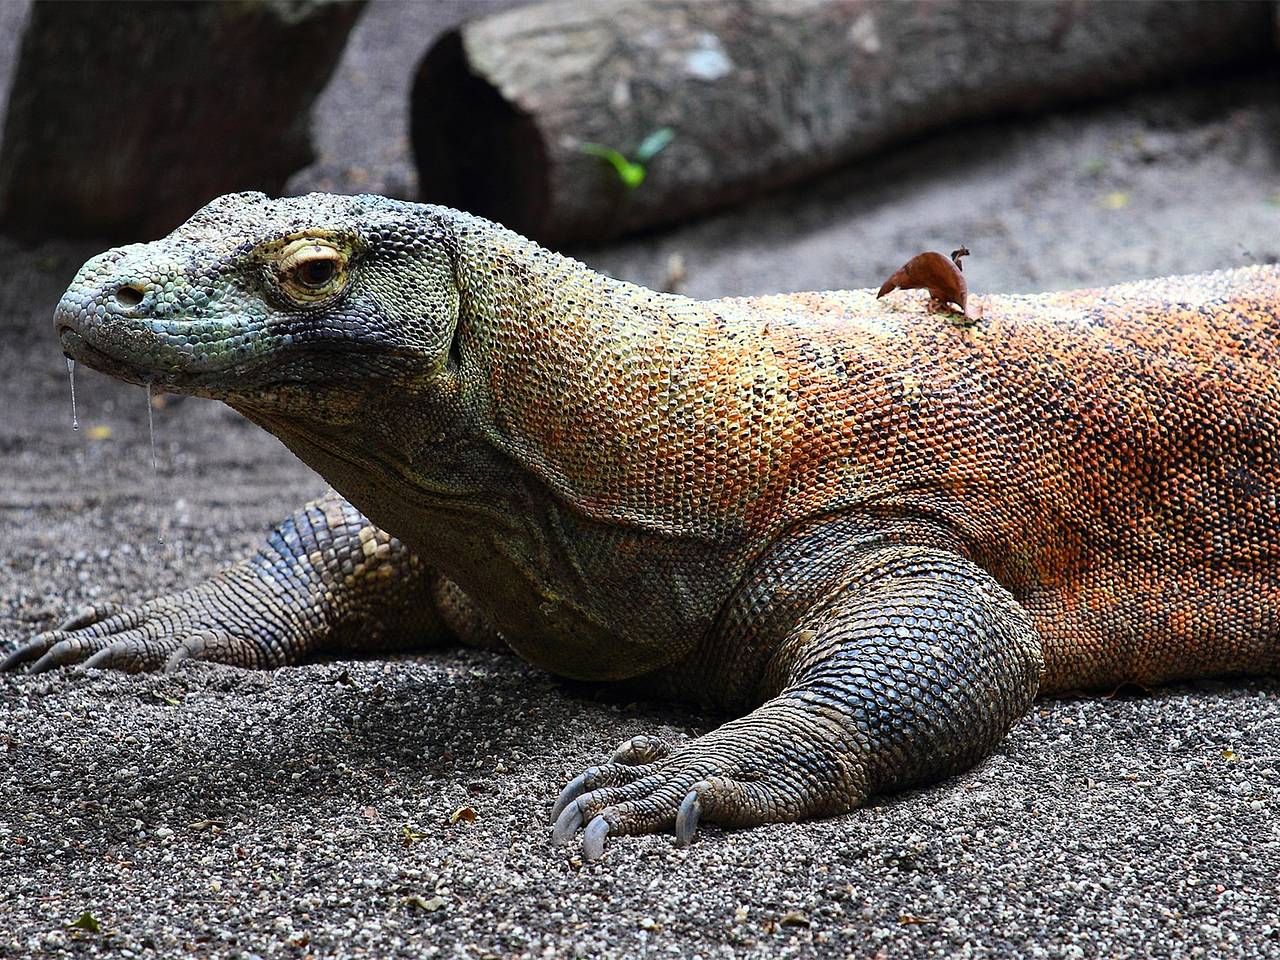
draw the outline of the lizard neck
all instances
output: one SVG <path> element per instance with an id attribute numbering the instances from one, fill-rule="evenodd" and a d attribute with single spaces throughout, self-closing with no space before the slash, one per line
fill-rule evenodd
<path id="1" fill-rule="evenodd" d="M 593 521 L 661 534 L 722 539 L 734 536 L 741 510 L 768 469 L 762 447 L 730 436 L 750 421 L 754 387 L 786 379 L 768 352 L 760 353 L 739 313 L 607 278 L 499 227 L 467 225 L 458 230 L 458 282 L 461 293 L 458 344 L 465 385 L 465 405 L 486 442 L 537 479 L 571 510 Z M 706 509 L 707 488 L 729 479 L 737 488 L 711 491 L 723 510 Z M 716 457 L 752 463 L 714 463 Z"/>

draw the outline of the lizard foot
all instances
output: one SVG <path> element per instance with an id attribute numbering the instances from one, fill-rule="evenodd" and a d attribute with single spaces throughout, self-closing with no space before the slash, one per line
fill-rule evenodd
<path id="1" fill-rule="evenodd" d="M 551 813 L 553 843 L 566 844 L 581 830 L 584 859 L 600 858 L 606 837 L 674 829 L 678 844 L 689 845 L 702 821 L 729 826 L 751 826 L 769 822 L 797 820 L 821 812 L 848 809 L 861 804 L 866 792 L 846 767 L 822 748 L 811 749 L 793 737 L 757 738 L 764 731 L 744 729 L 744 721 L 736 721 L 676 749 L 656 738 L 638 737 L 623 744 L 610 762 L 587 769 L 564 788 Z"/>
<path id="2" fill-rule="evenodd" d="M 216 630 L 198 629 L 188 633 L 178 632 L 162 618 L 149 618 L 144 607 L 118 614 L 113 613 L 98 619 L 71 618 L 70 623 L 40 634 L 19 647 L 0 663 L 0 672 L 16 670 L 23 664 L 34 660 L 25 672 L 36 675 L 61 666 L 77 666 L 81 669 L 98 668 L 137 672 L 161 669 L 171 673 L 187 660 L 205 660 L 235 664 L 250 664 L 262 658 L 250 641 Z"/>
<path id="3" fill-rule="evenodd" d="M 759 822 L 767 817 L 750 815 L 751 808 L 768 809 L 778 805 L 767 783 L 745 781 L 720 774 L 721 765 L 713 763 L 676 763 L 631 765 L 612 763 L 590 768 L 568 784 L 553 810 L 552 843 L 566 844 L 583 828 L 582 852 L 587 861 L 602 857 L 606 836 L 652 832 L 674 828 L 677 841 L 682 846 L 691 843 L 702 820 L 734 824 L 744 821 Z"/>
<path id="4" fill-rule="evenodd" d="M 234 568 L 196 587 L 124 610 L 103 604 L 83 609 L 54 629 L 41 633 L 15 649 L 0 663 L 0 672 L 21 669 L 34 675 L 62 666 L 117 669 L 129 672 L 176 669 L 186 660 L 204 660 L 247 667 L 271 667 L 290 662 L 299 643 L 295 628 L 259 601 L 243 568 Z"/>

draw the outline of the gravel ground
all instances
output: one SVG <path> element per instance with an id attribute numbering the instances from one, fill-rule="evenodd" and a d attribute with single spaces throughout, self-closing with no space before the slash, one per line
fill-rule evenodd
<path id="1" fill-rule="evenodd" d="M 562 683 L 504 656 L 443 650 L 417 659 L 317 664 L 262 674 L 199 664 L 171 677 L 101 674 L 0 677 L 0 956 L 885 956 L 1275 956 L 1280 953 L 1280 681 L 1251 680 L 1176 686 L 1141 696 L 1041 701 L 991 758 L 963 776 L 830 820 L 732 833 L 706 829 L 692 848 L 677 851 L 669 836 L 622 838 L 592 865 L 547 845 L 549 804 L 566 779 L 635 733 L 694 736 L 717 722 L 670 705 L 618 703 L 605 688 Z M 967 273 L 975 290 L 1049 288 L 1276 259 L 1280 248 L 1279 104 L 1272 77 L 1255 77 L 1196 93 L 1145 94 L 1120 104 L 942 135 L 830 180 L 710 220 L 583 255 L 616 275 L 662 284 L 681 253 L 688 290 L 703 295 L 873 284 L 920 247 L 971 246 Z M 258 541 L 273 522 L 324 485 L 275 441 L 218 405 L 190 399 L 156 411 L 159 471 L 152 474 L 143 394 L 88 372 L 77 381 L 81 431 L 71 432 L 65 368 L 49 334 L 48 311 L 89 248 L 54 243 L 28 250 L 0 240 L 0 539 L 0 650 L 91 598 L 131 601 L 202 578 Z M 326 98 L 357 107 L 364 92 L 337 87 Z M 378 62 L 356 59 L 341 69 L 361 69 L 382 85 Z M 388 30 L 380 4 L 360 28 Z M 100 933 L 67 926 L 88 911 Z"/>

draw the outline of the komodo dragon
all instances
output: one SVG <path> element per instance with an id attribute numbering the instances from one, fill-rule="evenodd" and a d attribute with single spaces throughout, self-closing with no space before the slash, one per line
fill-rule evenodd
<path id="1" fill-rule="evenodd" d="M 1280 672 L 1280 267 L 1259 267 L 1065 293 L 986 297 L 976 325 L 950 323 L 915 292 L 877 301 L 869 290 L 696 301 L 609 279 L 485 220 L 447 209 L 365 196 L 276 199 L 248 192 L 214 200 L 164 240 L 112 249 L 84 265 L 55 311 L 57 333 L 66 356 L 129 382 L 222 400 L 281 439 L 336 490 L 282 522 L 259 551 L 202 584 L 122 613 L 95 611 L 23 645 L 2 666 L 40 671 L 63 663 L 144 671 L 196 658 L 265 669 L 314 655 L 462 643 L 505 646 L 539 667 L 576 679 L 627 681 L 647 695 L 691 700 L 738 718 L 686 744 L 639 736 L 568 784 L 554 809 L 556 841 L 582 834 L 585 856 L 600 857 L 606 836 L 672 828 L 687 843 L 701 820 L 737 827 L 842 813 L 877 795 L 965 770 L 990 751 L 1038 694 L 1225 674 Z"/>

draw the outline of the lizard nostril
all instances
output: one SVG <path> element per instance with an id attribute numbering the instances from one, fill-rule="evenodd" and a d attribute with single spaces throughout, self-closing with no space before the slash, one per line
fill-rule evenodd
<path id="1" fill-rule="evenodd" d="M 125 284 L 116 289 L 114 296 L 116 302 L 122 306 L 129 308 L 135 307 L 141 303 L 145 294 L 145 290 L 136 285 L 130 284 Z"/>

